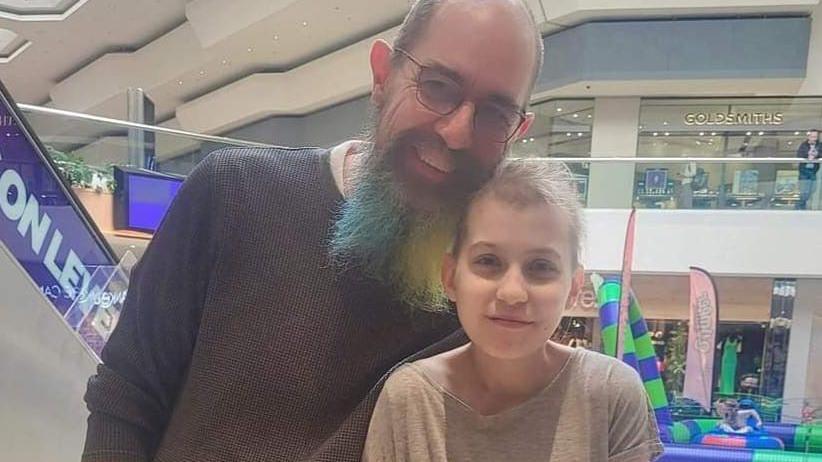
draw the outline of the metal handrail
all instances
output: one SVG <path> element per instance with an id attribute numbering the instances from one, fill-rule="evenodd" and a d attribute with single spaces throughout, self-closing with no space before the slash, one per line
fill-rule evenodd
<path id="1" fill-rule="evenodd" d="M 615 156 L 611 157 L 552 157 L 526 158 L 526 160 L 541 161 L 558 161 L 576 163 L 676 163 L 687 163 L 691 162 L 704 163 L 728 163 L 761 164 L 784 163 L 792 164 L 805 163 L 822 163 L 822 159 L 811 161 L 794 157 L 775 157 L 755 158 L 733 157 L 626 157 Z M 252 147 L 272 147 L 274 145 L 231 138 L 208 135 L 126 121 L 70 111 L 19 103 L 18 107 L 26 111 L 37 113 L 63 116 L 123 127 L 140 129 L 154 132 L 186 137 L 204 141 Z"/>
<path id="2" fill-rule="evenodd" d="M 728 163 L 732 164 L 736 163 L 741 164 L 762 164 L 785 163 L 791 164 L 806 163 L 822 163 L 822 159 L 818 159 L 811 161 L 797 157 L 785 158 L 778 157 L 752 158 L 726 157 L 720 158 L 710 157 L 541 157 L 539 158 L 522 158 L 527 161 L 560 161 L 568 163 L 683 163 L 708 163 L 723 164 Z"/>
<path id="3" fill-rule="evenodd" d="M 204 141 L 248 147 L 260 147 L 264 148 L 273 147 L 273 145 L 231 138 L 194 133 L 181 130 L 126 121 L 81 113 L 26 104 L 18 103 L 17 106 L 22 110 L 36 113 L 63 116 L 122 127 L 140 129 L 153 132 L 186 137 Z"/>

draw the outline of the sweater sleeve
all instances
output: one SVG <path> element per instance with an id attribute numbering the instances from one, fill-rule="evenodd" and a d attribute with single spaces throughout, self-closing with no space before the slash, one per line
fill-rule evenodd
<path id="1" fill-rule="evenodd" d="M 196 168 L 183 185 L 143 257 L 132 273 L 129 291 L 117 326 L 102 352 L 102 363 L 88 383 L 85 399 L 90 412 L 83 461 L 146 461 L 152 459 L 164 432 L 189 365 L 198 330 L 203 305 L 209 291 L 211 274 L 219 249 L 221 221 L 221 213 L 215 188 L 219 154 L 213 154 Z"/>

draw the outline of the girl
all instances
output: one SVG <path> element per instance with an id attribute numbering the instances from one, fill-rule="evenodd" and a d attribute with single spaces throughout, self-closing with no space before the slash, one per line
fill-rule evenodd
<path id="1" fill-rule="evenodd" d="M 475 461 L 537 461 L 646 462 L 660 455 L 662 448 L 649 402 L 637 372 L 618 360 L 582 349 L 571 349 L 550 340 L 566 308 L 571 306 L 583 284 L 584 274 L 579 258 L 583 227 L 580 207 L 570 172 L 563 164 L 513 161 L 503 164 L 493 179 L 475 196 L 459 226 L 452 251 L 443 259 L 442 280 L 447 297 L 455 303 L 459 320 L 471 342 L 457 349 L 399 367 L 388 379 L 376 405 L 365 446 L 363 461 Z"/>

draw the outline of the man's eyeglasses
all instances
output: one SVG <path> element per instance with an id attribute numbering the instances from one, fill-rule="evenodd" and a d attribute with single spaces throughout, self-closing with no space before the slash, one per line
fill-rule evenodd
<path id="1" fill-rule="evenodd" d="M 399 48 L 394 49 L 407 58 L 419 68 L 416 80 L 417 87 L 416 96 L 419 103 L 426 108 L 439 115 L 446 116 L 457 110 L 464 102 L 466 98 L 464 88 L 453 79 L 434 68 L 424 65 L 406 51 Z M 486 101 L 476 103 L 474 115 L 474 130 L 477 136 L 494 142 L 505 143 L 510 140 L 525 120 L 524 111 L 499 103 Z"/>

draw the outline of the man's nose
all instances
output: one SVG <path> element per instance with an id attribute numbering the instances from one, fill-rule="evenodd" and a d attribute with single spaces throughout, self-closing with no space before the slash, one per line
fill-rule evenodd
<path id="1" fill-rule="evenodd" d="M 450 150 L 464 150 L 470 148 L 473 141 L 474 121 L 475 107 L 473 103 L 466 101 L 452 113 L 446 116 L 442 116 L 435 125 L 435 130 L 440 137 L 446 142 L 447 146 Z"/>

